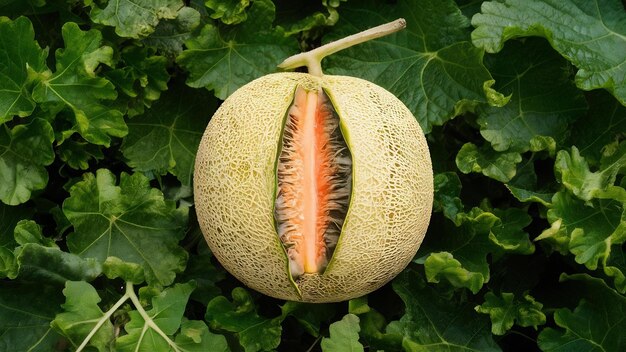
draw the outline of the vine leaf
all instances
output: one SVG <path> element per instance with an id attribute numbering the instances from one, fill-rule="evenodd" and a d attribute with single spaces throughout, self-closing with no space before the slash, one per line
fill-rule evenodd
<path id="1" fill-rule="evenodd" d="M 101 64 L 112 65 L 113 48 L 102 45 L 102 34 L 97 30 L 82 31 L 76 23 L 68 22 L 62 26 L 62 32 L 65 48 L 59 49 L 55 52 L 56 64 L 56 71 L 39 82 L 33 91 L 33 99 L 41 104 L 42 108 L 55 114 L 65 109 L 71 110 L 74 117 L 71 128 L 65 130 L 57 137 L 61 142 L 77 131 L 88 142 L 109 147 L 112 136 L 123 137 L 127 132 L 127 127 L 124 121 L 122 112 L 107 106 L 105 102 L 116 98 L 117 94 L 112 83 L 106 79 L 96 75 L 96 68 Z"/>
<path id="2" fill-rule="evenodd" d="M 349 351 L 354 352 L 365 351 L 362 345 L 359 341 L 359 331 L 360 333 L 359 318 L 353 314 L 347 314 L 339 321 L 332 323 L 329 328 L 331 337 L 322 339 L 321 344 L 322 350 L 330 352 L 335 351 Z"/>
<path id="3" fill-rule="evenodd" d="M 474 308 L 477 312 L 489 315 L 492 323 L 491 332 L 496 335 L 503 335 L 512 328 L 515 323 L 523 327 L 528 327 L 533 326 L 536 330 L 538 325 L 543 325 L 546 321 L 546 317 L 542 310 L 543 305 L 535 300 L 531 295 L 524 295 L 523 299 L 517 299 L 513 293 L 504 292 L 498 296 L 492 292 L 487 292 L 484 298 L 486 302 Z"/>
<path id="4" fill-rule="evenodd" d="M 176 176 L 185 187 L 191 185 L 193 173 L 193 168 L 196 152 L 203 132 L 212 113 L 217 108 L 217 100 L 205 91 L 189 88 L 179 85 L 172 88 L 148 110 L 143 114 L 134 118 L 128 122 L 129 132 L 122 144 L 122 151 L 128 162 L 136 171 L 151 172 L 162 175 L 169 172 Z"/>
<path id="5" fill-rule="evenodd" d="M 15 115 L 22 117 L 28 116 L 33 112 L 35 105 L 30 92 L 38 74 L 47 71 L 46 61 L 48 54 L 48 49 L 42 49 L 34 38 L 35 34 L 32 24 L 27 17 L 19 17 L 13 21 L 5 17 L 0 17 L 0 56 L 4 59 L 0 60 L 0 124 L 8 121 Z"/>
<path id="6" fill-rule="evenodd" d="M 580 299 L 579 303 L 573 311 L 567 308 L 557 309 L 554 314 L 554 321 L 559 328 L 547 328 L 542 331 L 538 338 L 539 347 L 544 351 L 621 351 L 626 349 L 626 340 L 622 334 L 626 329 L 626 321 L 623 317 L 626 313 L 626 298 L 607 286 L 601 279 L 591 277 L 585 274 L 568 275 L 562 274 L 560 279 L 562 288 L 568 288 L 562 292 L 568 292 Z"/>
<path id="7" fill-rule="evenodd" d="M 251 6 L 247 13 L 249 18 L 246 22 L 230 27 L 218 27 L 210 23 L 205 25 L 199 34 L 191 38 L 185 43 L 187 47 L 177 58 L 177 62 L 189 72 L 188 85 L 195 88 L 204 87 L 214 91 L 216 97 L 223 100 L 238 88 L 256 78 L 276 71 L 276 65 L 289 56 L 298 51 L 297 42 L 292 38 L 286 37 L 283 30 L 278 27 L 272 27 L 275 15 L 275 6 L 270 0 L 256 0 Z"/>
<path id="8" fill-rule="evenodd" d="M 54 161 L 54 153 L 52 147 L 52 143 L 54 139 L 54 133 L 49 123 L 43 119 L 37 118 L 25 125 L 17 125 L 11 129 L 6 125 L 0 126 L 0 200 L 4 203 L 10 205 L 16 205 L 27 202 L 31 198 L 32 192 L 44 189 L 48 181 L 48 174 L 45 167 Z"/>
<path id="9" fill-rule="evenodd" d="M 146 36 L 153 32 L 161 19 L 171 19 L 176 18 L 178 10 L 184 6 L 182 0 L 110 0 L 105 8 L 102 9 L 97 6 L 95 1 L 91 3 L 92 7 L 90 14 L 91 19 L 96 23 L 102 24 L 115 27 L 115 33 L 121 37 L 141 38 Z"/>
<path id="10" fill-rule="evenodd" d="M 387 326 L 387 332 L 403 336 L 402 348 L 407 351 L 479 351 L 484 352 L 501 350 L 493 339 L 489 327 L 489 318 L 476 314 L 470 302 L 464 302 L 451 301 L 449 297 L 445 297 L 434 289 L 426 285 L 416 272 L 409 270 L 404 270 L 393 282 L 393 288 L 403 301 L 405 305 L 405 313 L 400 320 L 392 322 Z"/>
<path id="11" fill-rule="evenodd" d="M 407 28 L 397 33 L 380 39 L 370 41 L 334 54 L 327 59 L 327 72 L 359 77 L 378 84 L 396 95 L 413 113 L 426 133 L 435 125 L 441 125 L 450 119 L 466 111 L 472 110 L 478 103 L 488 103 L 501 106 L 506 103 L 506 98 L 492 89 L 493 79 L 482 62 L 483 52 L 471 44 L 469 22 L 453 0 L 406 0 L 392 7 L 378 1 L 362 1 L 355 5 L 349 2 L 340 8 L 341 17 L 327 41 L 334 40 L 401 17 L 406 18 Z"/>
<path id="12" fill-rule="evenodd" d="M 144 269 L 146 281 L 150 284 L 168 285 L 172 283 L 176 273 L 183 270 L 188 255 L 177 243 L 182 238 L 187 220 L 188 207 L 177 208 L 173 202 L 164 200 L 163 194 L 158 190 L 150 187 L 146 177 L 138 173 L 131 175 L 121 174 L 120 185 L 116 186 L 115 176 L 108 170 L 102 169 L 95 174 L 86 174 L 83 181 L 77 183 L 70 188 L 70 197 L 63 203 L 63 212 L 74 227 L 74 232 L 68 236 L 67 243 L 71 252 L 86 258 L 95 258 L 102 263 L 111 255 L 128 262 L 140 264 Z"/>
<path id="13" fill-rule="evenodd" d="M 472 25 L 476 28 L 472 33 L 472 40 L 475 45 L 491 53 L 500 51 L 507 40 L 517 37 L 542 36 L 564 57 L 571 61 L 578 69 L 575 80 L 578 87 L 584 90 L 604 88 L 611 92 L 622 104 L 626 105 L 626 51 L 622 50 L 607 50 L 607 48 L 624 48 L 626 44 L 626 13 L 621 2 L 617 0 L 505 0 L 484 2 L 481 7 L 481 12 L 472 18 Z"/>

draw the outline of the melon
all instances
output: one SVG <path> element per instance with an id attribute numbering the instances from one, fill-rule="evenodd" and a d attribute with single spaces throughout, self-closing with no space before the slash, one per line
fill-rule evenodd
<path id="1" fill-rule="evenodd" d="M 408 265 L 421 244 L 429 223 L 433 198 L 433 177 L 430 157 L 425 137 L 415 118 L 404 104 L 384 88 L 362 79 L 345 76 L 323 75 L 318 67 L 311 67 L 308 59 L 309 73 L 283 72 L 266 75 L 243 86 L 226 99 L 211 119 L 202 138 L 196 157 L 194 176 L 194 199 L 200 227 L 210 248 L 219 262 L 245 285 L 267 295 L 281 299 L 310 302 L 337 302 L 365 295 L 387 283 Z"/>

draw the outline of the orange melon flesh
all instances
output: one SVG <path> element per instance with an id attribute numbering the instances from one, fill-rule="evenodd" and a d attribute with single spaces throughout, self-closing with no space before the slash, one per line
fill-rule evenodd
<path id="1" fill-rule="evenodd" d="M 277 166 L 278 189 L 276 201 L 276 218 L 278 233 L 286 249 L 289 260 L 292 277 L 296 278 L 305 273 L 321 273 L 327 264 L 337 241 L 345 215 L 349 198 L 351 160 L 339 128 L 339 118 L 324 90 L 310 91 L 298 87 L 295 92 L 294 99 L 286 117 L 282 141 L 282 147 Z"/>

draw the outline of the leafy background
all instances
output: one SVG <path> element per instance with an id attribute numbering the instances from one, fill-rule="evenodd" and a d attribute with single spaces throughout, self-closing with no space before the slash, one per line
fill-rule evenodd
<path id="1" fill-rule="evenodd" d="M 620 0 L 401 0 L 397 1 L 179 0 L 0 0 L 0 285 L 0 351 L 144 350 L 148 351 L 401 351 L 626 351 L 626 177 L 626 9 Z M 202 241 L 194 214 L 191 191 L 193 159 L 202 132 L 219 103 L 244 83 L 272 71 L 286 56 L 399 17 L 407 18 L 407 30 L 335 54 L 324 61 L 325 72 L 363 77 L 392 91 L 411 109 L 427 134 L 435 172 L 435 207 L 427 238 L 411 265 L 390 284 L 367 296 L 341 303 L 312 305 L 277 300 L 247 289 L 221 268 Z"/>

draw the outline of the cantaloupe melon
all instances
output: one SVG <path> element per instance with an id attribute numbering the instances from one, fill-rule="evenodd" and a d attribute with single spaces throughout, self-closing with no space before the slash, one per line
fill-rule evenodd
<path id="1" fill-rule="evenodd" d="M 345 300 L 367 294 L 388 282 L 410 262 L 419 247 L 427 228 L 432 207 L 433 179 L 430 156 L 424 135 L 414 116 L 393 94 L 375 84 L 353 77 L 284 72 L 266 75 L 243 86 L 226 99 L 212 118 L 203 136 L 196 158 L 194 181 L 194 194 L 199 223 L 211 250 L 222 265 L 246 285 L 267 295 L 283 299 L 310 302 L 329 302 Z"/>

